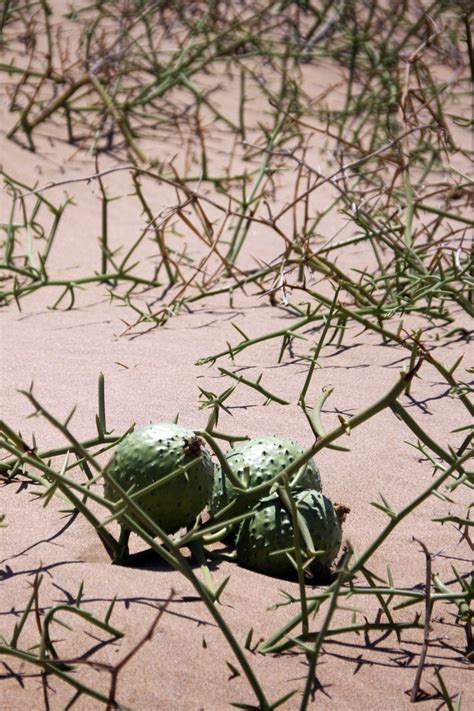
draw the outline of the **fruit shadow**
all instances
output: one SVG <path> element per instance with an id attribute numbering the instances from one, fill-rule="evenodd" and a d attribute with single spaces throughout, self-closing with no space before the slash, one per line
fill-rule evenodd
<path id="1" fill-rule="evenodd" d="M 174 567 L 167 562 L 152 547 L 130 554 L 116 565 L 137 569 L 161 572 L 174 572 Z M 241 568 L 233 555 L 234 551 L 233 547 L 229 545 L 224 547 L 206 551 L 206 561 L 209 571 L 216 572 L 224 565 L 231 563 Z M 334 582 L 337 576 L 335 572 L 330 570 L 319 572 L 316 576 L 305 578 L 305 584 L 308 589 L 314 589 L 321 586 L 327 586 Z M 182 549 L 183 558 L 193 571 L 200 570 L 201 564 L 188 549 Z M 253 574 L 277 581 L 283 581 L 298 584 L 298 577 L 297 572 L 284 578 L 278 578 L 250 570 Z"/>
<path id="2" fill-rule="evenodd" d="M 150 547 L 145 549 L 130 553 L 114 564 L 124 567 L 154 571 L 170 572 L 176 569 L 170 564 L 155 550 Z M 201 564 L 192 554 L 187 547 L 183 547 L 180 551 L 185 561 L 193 570 L 199 569 Z M 210 570 L 214 570 L 218 569 L 220 563 L 227 558 L 223 549 L 222 558 L 217 556 L 207 560 L 207 564 Z"/>

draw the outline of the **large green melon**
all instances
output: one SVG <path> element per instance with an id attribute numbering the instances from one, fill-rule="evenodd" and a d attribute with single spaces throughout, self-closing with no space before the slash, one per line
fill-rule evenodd
<path id="1" fill-rule="evenodd" d="M 273 494 L 262 499 L 253 510 L 256 514 L 251 518 L 245 519 L 241 525 L 236 542 L 237 560 L 241 566 L 266 575 L 286 579 L 295 577 L 296 569 L 287 554 L 277 552 L 286 549 L 293 549 L 290 553 L 294 560 L 294 534 L 292 517 L 286 509 L 278 494 Z M 308 567 L 308 571 L 314 576 L 326 575 L 340 548 L 342 534 L 340 521 L 335 508 L 329 499 L 317 490 L 297 491 L 293 496 L 297 508 L 305 522 L 313 543 L 312 547 L 314 551 L 322 551 L 322 554 L 314 558 Z M 305 559 L 305 549 L 302 544 L 303 559 Z"/>
<path id="2" fill-rule="evenodd" d="M 202 446 L 202 442 L 192 431 L 173 423 L 159 423 L 143 426 L 126 437 L 118 446 L 107 468 L 107 474 L 128 492 L 133 487 L 132 494 L 165 477 L 180 467 L 196 459 L 195 463 L 185 471 L 142 497 L 138 498 L 137 502 L 146 514 L 168 534 L 173 533 L 183 527 L 193 523 L 197 516 L 205 507 L 208 501 L 214 469 L 209 452 Z M 105 480 L 104 495 L 109 501 L 117 501 L 120 497 L 112 485 Z"/>
<path id="3" fill-rule="evenodd" d="M 304 448 L 292 440 L 274 436 L 265 436 L 246 441 L 239 444 L 226 455 L 226 459 L 230 467 L 240 480 L 248 478 L 248 486 L 256 486 L 270 480 L 295 461 L 304 452 Z M 216 466 L 209 508 L 210 514 L 214 515 L 221 509 L 239 496 L 221 468 Z M 292 482 L 296 482 L 292 487 L 295 491 L 301 489 L 312 489 L 321 490 L 321 480 L 318 468 L 313 460 L 309 460 L 304 466 L 297 476 L 293 475 Z M 242 497 L 236 503 L 230 512 L 228 516 L 236 516 L 250 510 L 258 500 L 259 495 Z"/>

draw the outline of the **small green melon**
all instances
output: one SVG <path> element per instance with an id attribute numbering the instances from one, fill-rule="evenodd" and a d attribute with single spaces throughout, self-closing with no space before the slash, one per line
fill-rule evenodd
<path id="1" fill-rule="evenodd" d="M 120 443 L 107 467 L 107 474 L 128 492 L 131 488 L 133 493 L 154 483 L 195 459 L 197 460 L 190 468 L 137 500 L 144 512 L 168 534 L 173 533 L 185 526 L 191 524 L 205 507 L 208 501 L 214 469 L 209 452 L 202 446 L 202 442 L 192 431 L 173 423 L 158 423 L 144 426 L 131 433 Z M 120 497 L 112 485 L 106 480 L 104 486 L 104 496 L 111 501 L 117 501 Z"/>
<path id="2" fill-rule="evenodd" d="M 233 472 L 242 480 L 247 478 L 248 486 L 256 486 L 269 480 L 281 472 L 298 458 L 304 451 L 303 447 L 292 440 L 274 436 L 266 436 L 249 440 L 239 444 L 226 455 L 226 459 Z M 211 517 L 239 496 L 220 467 L 216 467 L 209 507 Z M 292 490 L 307 489 L 321 490 L 321 480 L 319 471 L 314 461 L 310 460 L 304 466 L 302 470 L 292 477 Z M 237 502 L 229 513 L 229 516 L 236 516 L 249 510 L 258 500 L 258 496 L 242 498 Z"/>
<path id="3" fill-rule="evenodd" d="M 251 518 L 245 519 L 241 524 L 236 543 L 237 561 L 241 566 L 263 574 L 279 578 L 290 579 L 296 577 L 296 569 L 287 554 L 277 552 L 287 549 L 293 549 L 288 553 L 294 558 L 294 534 L 292 518 L 277 493 L 261 499 L 253 510 L 256 514 Z M 313 543 L 313 551 L 324 551 L 312 560 L 307 570 L 314 576 L 320 576 L 327 573 L 340 548 L 342 533 L 339 517 L 335 508 L 329 499 L 320 492 L 315 490 L 297 491 L 293 496 L 297 508 L 305 522 Z M 303 558 L 305 558 L 305 549 L 302 543 Z"/>

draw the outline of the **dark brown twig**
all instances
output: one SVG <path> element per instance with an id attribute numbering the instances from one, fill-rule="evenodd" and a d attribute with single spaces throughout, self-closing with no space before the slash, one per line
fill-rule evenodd
<path id="1" fill-rule="evenodd" d="M 113 669 L 111 673 L 111 681 L 109 693 L 109 698 L 106 711 L 119 708 L 116 700 L 116 694 L 118 678 L 119 673 L 130 660 L 141 648 L 146 642 L 151 640 L 155 630 L 162 616 L 166 611 L 175 595 L 175 590 L 171 589 L 170 593 L 147 632 L 141 639 L 125 656 Z"/>
<path id="2" fill-rule="evenodd" d="M 414 683 L 410 693 L 410 702 L 414 703 L 418 700 L 418 696 L 420 691 L 420 685 L 426 658 L 430 641 L 430 620 L 432 611 L 431 588 L 431 569 L 432 557 L 424 543 L 415 538 L 413 540 L 417 542 L 422 547 L 426 560 L 426 574 L 425 607 L 423 644 L 416 675 Z"/>

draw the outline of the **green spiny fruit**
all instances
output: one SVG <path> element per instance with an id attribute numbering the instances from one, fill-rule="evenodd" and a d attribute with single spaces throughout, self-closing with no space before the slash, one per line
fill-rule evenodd
<path id="1" fill-rule="evenodd" d="M 262 499 L 253 510 L 256 514 L 242 522 L 236 542 L 237 560 L 241 566 L 260 573 L 279 578 L 295 578 L 296 568 L 289 556 L 294 560 L 294 533 L 292 515 L 288 512 L 279 495 L 276 493 Z M 321 553 L 314 557 L 306 570 L 314 576 L 326 575 L 339 550 L 342 536 L 340 516 L 330 500 L 320 492 L 313 489 L 292 493 L 295 504 L 305 523 L 312 541 L 312 550 Z M 302 535 L 299 536 L 303 555 L 303 562 L 308 558 Z"/>
<path id="2" fill-rule="evenodd" d="M 156 482 L 196 459 L 192 466 L 169 481 L 138 498 L 136 502 L 151 519 L 167 533 L 174 533 L 182 527 L 192 523 L 207 504 L 212 483 L 213 467 L 209 452 L 202 447 L 202 442 L 192 431 L 171 423 L 160 423 L 143 426 L 126 437 L 118 446 L 107 468 L 107 474 L 127 492 L 134 493 Z M 117 501 L 120 497 L 114 487 L 106 480 L 104 486 L 105 497 L 111 501 Z"/>
<path id="3" fill-rule="evenodd" d="M 297 459 L 304 451 L 303 447 L 292 440 L 273 436 L 266 436 L 246 441 L 238 445 L 227 454 L 226 459 L 233 472 L 248 486 L 253 487 L 268 481 L 278 474 Z M 215 472 L 209 508 L 212 516 L 239 496 L 221 468 L 217 467 Z M 312 489 L 321 490 L 321 481 L 319 471 L 314 461 L 310 459 L 290 481 L 293 490 L 306 489 Z M 229 516 L 237 516 L 251 509 L 258 500 L 258 495 L 242 497 L 229 512 Z"/>

